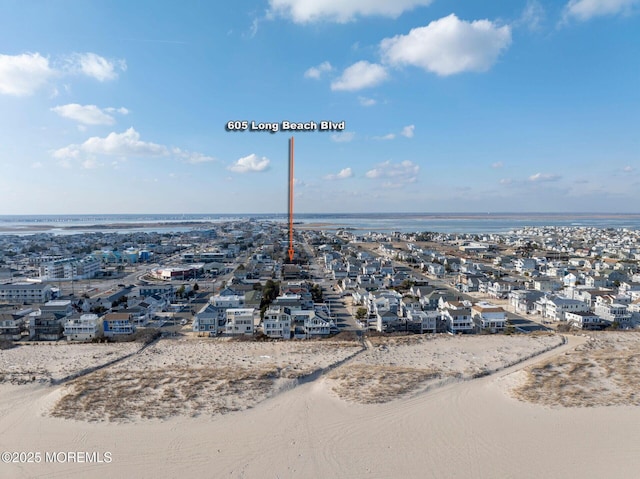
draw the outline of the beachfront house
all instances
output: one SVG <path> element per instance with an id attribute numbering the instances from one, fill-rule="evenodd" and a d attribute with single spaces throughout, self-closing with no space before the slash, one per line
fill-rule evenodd
<path id="1" fill-rule="evenodd" d="M 610 323 L 600 318 L 597 314 L 590 312 L 567 312 L 565 316 L 567 323 L 573 327 L 578 329 L 591 330 L 599 330 L 609 325 Z"/>
<path id="2" fill-rule="evenodd" d="M 256 312 L 256 310 L 252 308 L 230 308 L 225 311 L 226 324 L 225 329 L 225 333 L 229 335 L 254 335 L 254 323 Z"/>
<path id="3" fill-rule="evenodd" d="M 494 305 L 489 303 L 481 302 L 472 306 L 471 313 L 476 332 L 487 332 L 496 333 L 504 330 L 506 322 L 506 313 L 503 308 Z"/>
<path id="4" fill-rule="evenodd" d="M 466 333 L 470 333 L 474 332 L 474 324 L 471 317 L 471 309 L 466 307 L 462 308 L 457 308 L 453 309 L 449 308 L 445 308 L 442 312 L 442 317 L 446 324 L 448 331 L 453 334 Z"/>
<path id="5" fill-rule="evenodd" d="M 97 337 L 101 337 L 103 333 L 102 324 L 102 319 L 95 314 L 84 314 L 80 315 L 72 315 L 64 324 L 64 335 L 68 341 L 89 341 Z"/>
<path id="6" fill-rule="evenodd" d="M 217 307 L 210 303 L 204 305 L 196 314 L 193 319 L 192 330 L 198 333 L 205 333 L 211 336 L 215 336 L 224 329 L 225 319 L 225 309 Z"/>
<path id="7" fill-rule="evenodd" d="M 331 331 L 333 324 L 330 320 L 325 319 L 315 314 L 314 314 L 307 317 L 304 321 L 304 330 L 306 338 L 325 337 L 329 335 Z"/>
<path id="8" fill-rule="evenodd" d="M 21 315 L 13 313 L 0 313 L 0 339 L 15 341 L 19 341 L 27 330 L 26 326 L 25 317 Z"/>
<path id="9" fill-rule="evenodd" d="M 292 328 L 291 316 L 285 311 L 285 307 L 281 306 L 270 306 L 265 312 L 263 320 L 263 333 L 271 338 L 286 339 L 290 339 Z"/>
<path id="10" fill-rule="evenodd" d="M 63 322 L 64 318 L 49 312 L 43 313 L 39 310 L 29 315 L 29 339 L 36 341 L 56 341 L 62 338 L 63 334 Z"/>
<path id="11" fill-rule="evenodd" d="M 103 318 L 103 333 L 105 337 L 109 337 L 126 335 L 135 333 L 135 327 L 131 313 L 108 313 Z"/>
<path id="12" fill-rule="evenodd" d="M 428 333 L 436 333 L 437 321 L 440 315 L 439 311 L 409 311 L 407 315 L 407 330 L 418 332 L 421 334 Z"/>
<path id="13" fill-rule="evenodd" d="M 629 328 L 633 326 L 632 315 L 628 310 L 628 306 L 619 302 L 617 297 L 611 296 L 601 296 L 596 299 L 595 308 L 595 313 L 601 318 L 612 323 L 617 323 L 622 328 Z"/>

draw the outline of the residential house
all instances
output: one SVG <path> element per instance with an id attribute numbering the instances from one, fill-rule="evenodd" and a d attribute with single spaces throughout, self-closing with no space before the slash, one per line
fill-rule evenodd
<path id="1" fill-rule="evenodd" d="M 29 339 L 36 341 L 56 341 L 62 338 L 64 329 L 63 324 L 65 317 L 57 315 L 53 313 L 42 313 L 41 311 L 37 311 L 29 315 Z"/>
<path id="2" fill-rule="evenodd" d="M 401 316 L 407 318 L 409 313 L 413 311 L 417 312 L 422 311 L 422 306 L 420 302 L 417 298 L 410 296 L 405 296 L 401 299 L 400 306 Z"/>
<path id="3" fill-rule="evenodd" d="M 417 332 L 421 334 L 426 333 L 436 333 L 437 325 L 437 321 L 440 315 L 439 311 L 419 311 L 409 310 L 407 316 L 407 321 L 409 324 L 407 328 L 409 330 L 414 330 L 413 325 L 418 325 L 419 329 Z"/>
<path id="4" fill-rule="evenodd" d="M 535 302 L 543 296 L 544 296 L 544 292 L 533 290 L 512 290 L 509 294 L 509 303 L 518 314 L 526 314 L 535 313 L 536 309 Z"/>
<path id="5" fill-rule="evenodd" d="M 27 330 L 25 317 L 22 315 L 6 312 L 2 312 L 0 315 L 0 339 L 15 341 L 19 341 Z"/>
<path id="6" fill-rule="evenodd" d="M 251 308 L 230 308 L 225 311 L 226 320 L 225 333 L 229 335 L 253 335 L 254 333 L 256 309 Z"/>
<path id="7" fill-rule="evenodd" d="M 472 333 L 474 330 L 474 324 L 472 320 L 470 308 L 445 308 L 442 312 L 442 317 L 446 324 L 447 330 L 451 333 L 455 334 L 464 333 Z"/>
<path id="8" fill-rule="evenodd" d="M 530 273 L 537 268 L 537 263 L 535 259 L 531 258 L 517 258 L 514 262 L 515 270 L 522 274 L 526 273 Z"/>
<path id="9" fill-rule="evenodd" d="M 397 331 L 400 327 L 400 318 L 397 311 L 393 311 L 389 310 L 380 309 L 375 312 L 376 327 L 375 329 L 379 332 L 386 332 Z"/>
<path id="10" fill-rule="evenodd" d="M 617 297 L 609 296 L 600 296 L 596 298 L 595 309 L 595 313 L 601 318 L 612 323 L 617 323 L 622 328 L 628 328 L 633 327 L 632 314 L 628 309 L 628 305 L 616 302 Z"/>
<path id="11" fill-rule="evenodd" d="M 196 314 L 193 319 L 192 330 L 199 333 L 206 333 L 211 336 L 215 336 L 224 329 L 224 326 L 226 321 L 224 308 L 217 307 L 210 303 L 204 305 Z"/>
<path id="12" fill-rule="evenodd" d="M 533 285 L 533 289 L 537 291 L 543 292 L 552 292 L 560 290 L 562 287 L 562 283 L 555 279 L 548 277 L 541 277 L 534 280 Z"/>
<path id="13" fill-rule="evenodd" d="M 290 339 L 292 328 L 291 316 L 285 311 L 285 307 L 281 306 L 270 306 L 265 312 L 263 320 L 263 330 L 264 334 L 272 338 L 286 339 Z"/>
<path id="14" fill-rule="evenodd" d="M 481 302 L 472 306 L 471 311 L 471 315 L 477 332 L 483 331 L 487 331 L 494 333 L 504 330 L 506 322 L 506 313 L 503 308 L 497 306 L 486 302 Z"/>
<path id="15" fill-rule="evenodd" d="M 132 313 L 108 313 L 103 318 L 103 333 L 105 337 L 111 337 L 132 334 L 134 333 L 136 329 L 132 317 Z"/>
<path id="16" fill-rule="evenodd" d="M 578 329 L 591 330 L 600 330 L 607 326 L 609 323 L 601 318 L 596 314 L 589 311 L 581 312 L 569 312 L 564 315 L 568 324 Z"/>
<path id="17" fill-rule="evenodd" d="M 68 341 L 89 341 L 95 338 L 103 335 L 102 319 L 97 314 L 77 314 L 68 318 L 64 324 L 64 335 Z"/>
<path id="18" fill-rule="evenodd" d="M 589 306 L 585 303 L 581 301 L 567 298 L 562 296 L 544 296 L 536 301 L 536 312 L 546 318 L 556 321 L 566 321 L 565 314 L 568 312 L 589 312 Z"/>
<path id="19" fill-rule="evenodd" d="M 510 291 L 515 288 L 515 282 L 503 281 L 493 281 L 488 287 L 487 293 L 489 297 L 497 299 L 506 299 Z"/>
<path id="20" fill-rule="evenodd" d="M 333 323 L 329 320 L 318 315 L 314 314 L 306 318 L 304 322 L 304 328 L 305 334 L 307 338 L 321 337 L 325 337 L 330 334 L 333 327 Z"/>

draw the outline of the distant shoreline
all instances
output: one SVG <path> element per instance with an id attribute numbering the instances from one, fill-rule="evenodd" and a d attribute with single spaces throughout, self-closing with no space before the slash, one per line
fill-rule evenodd
<path id="1" fill-rule="evenodd" d="M 405 233 L 426 232 L 469 234 L 502 234 L 525 227 L 560 227 L 617 228 L 640 229 L 640 214 L 630 213 L 395 213 L 369 213 L 301 214 L 294 216 L 294 228 L 301 230 L 319 230 L 342 229 L 360 231 L 390 232 L 397 231 Z M 250 221 L 276 222 L 285 226 L 287 219 L 285 214 L 264 215 L 173 215 L 50 215 L 0 216 L 0 234 L 26 235 L 43 233 L 62 234 L 76 234 L 98 232 L 141 232 L 176 233 L 199 229 L 213 229 L 224 223 Z"/>

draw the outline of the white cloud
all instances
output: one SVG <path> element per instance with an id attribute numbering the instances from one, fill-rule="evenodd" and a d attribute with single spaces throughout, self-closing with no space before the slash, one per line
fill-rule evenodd
<path id="1" fill-rule="evenodd" d="M 520 18 L 516 23 L 516 25 L 523 25 L 532 31 L 539 30 L 545 17 L 545 10 L 538 0 L 528 0 L 526 5 Z"/>
<path id="2" fill-rule="evenodd" d="M 629 14 L 640 4 L 640 0 L 570 0 L 566 5 L 564 11 L 564 19 L 574 18 L 581 21 L 585 21 L 597 16 L 624 14 Z"/>
<path id="3" fill-rule="evenodd" d="M 534 182 L 545 182 L 556 181 L 560 179 L 560 175 L 550 174 L 537 173 L 529 177 L 529 181 Z"/>
<path id="4" fill-rule="evenodd" d="M 414 135 L 415 125 L 408 125 L 403 128 L 399 134 L 407 138 L 412 138 Z M 373 136 L 372 139 L 377 140 L 382 140 L 384 141 L 393 140 L 398 136 L 394 133 L 389 133 L 382 136 Z"/>
<path id="5" fill-rule="evenodd" d="M 63 167 L 68 168 L 72 167 L 72 160 L 79 161 L 82 168 L 94 168 L 104 165 L 96 161 L 97 156 L 116 157 L 121 160 L 131 157 L 149 157 L 158 158 L 162 157 L 173 158 L 192 164 L 198 164 L 217 161 L 214 157 L 208 156 L 201 153 L 184 150 L 174 147 L 170 148 L 164 145 L 140 140 L 140 135 L 133 127 L 121 133 L 112 132 L 105 137 L 91 137 L 81 144 L 72 144 L 53 151 L 53 157 L 59 160 L 59 164 Z"/>
<path id="6" fill-rule="evenodd" d="M 479 20 L 471 22 L 460 20 L 454 13 L 446 17 L 433 21 L 426 26 L 413 29 L 406 35 L 400 35 L 382 40 L 380 47 L 384 61 L 395 66 L 408 65 L 417 66 L 442 76 L 446 76 L 467 71 L 482 72 L 487 71 L 496 61 L 501 52 L 511 44 L 511 28 L 506 25 L 501 27 L 488 20 Z"/>
<path id="7" fill-rule="evenodd" d="M 355 132 L 344 131 L 344 132 L 333 134 L 331 136 L 331 140 L 338 143 L 344 143 L 351 142 L 355 137 Z"/>
<path id="8" fill-rule="evenodd" d="M 403 184 L 414 183 L 417 179 L 420 167 L 416 164 L 408 160 L 406 160 L 399 163 L 392 163 L 388 161 L 379 164 L 374 168 L 366 172 L 365 177 L 372 179 L 384 179 L 391 180 L 382 185 L 388 187 L 396 187 Z"/>
<path id="9" fill-rule="evenodd" d="M 623 171 L 629 173 L 634 171 L 636 169 L 634 168 L 633 167 L 628 165 L 623 168 Z"/>
<path id="10" fill-rule="evenodd" d="M 382 136 L 377 136 L 371 137 L 375 140 L 382 140 L 384 141 L 391 140 L 395 139 L 396 135 L 394 133 L 390 133 Z"/>
<path id="11" fill-rule="evenodd" d="M 307 187 L 308 185 L 309 184 L 300 179 L 296 178 L 294 178 L 294 186 L 303 187 Z"/>
<path id="12" fill-rule="evenodd" d="M 513 182 L 513 180 L 509 178 L 504 178 L 499 181 L 500 184 L 503 185 L 507 186 L 512 184 Z"/>
<path id="13" fill-rule="evenodd" d="M 326 61 L 315 67 L 312 67 L 305 71 L 304 76 L 305 78 L 309 78 L 318 79 L 325 73 L 332 71 L 333 69 L 332 65 L 327 61 Z"/>
<path id="14" fill-rule="evenodd" d="M 404 127 L 400 134 L 405 137 L 407 138 L 411 138 L 414 136 L 415 126 L 416 125 L 409 125 Z"/>
<path id="15" fill-rule="evenodd" d="M 324 179 L 329 180 L 338 180 L 345 179 L 353 177 L 353 173 L 352 168 L 349 167 L 342 169 L 339 173 L 335 174 L 330 174 L 325 176 Z"/>
<path id="16" fill-rule="evenodd" d="M 31 164 L 31 168 L 34 169 L 39 169 L 43 167 L 43 164 L 40 162 L 35 162 Z"/>
<path id="17" fill-rule="evenodd" d="M 128 115 L 130 111 L 126 108 L 122 107 L 119 108 L 110 107 L 103 109 L 107 112 L 112 113 L 118 113 L 124 115 Z"/>
<path id="18" fill-rule="evenodd" d="M 25 96 L 33 94 L 37 89 L 46 84 L 49 79 L 55 76 L 56 72 L 49 64 L 49 60 L 38 53 L 26 53 L 13 56 L 0 54 L 0 93 L 5 94 L 19 96 Z"/>
<path id="19" fill-rule="evenodd" d="M 375 86 L 388 78 L 388 74 L 385 68 L 378 64 L 373 64 L 366 61 L 360 61 L 346 68 L 340 78 L 331 83 L 331 89 L 335 91 L 338 90 L 352 91 Z"/>
<path id="20" fill-rule="evenodd" d="M 426 6 L 432 3 L 432 0 L 269 0 L 269 15 L 278 15 L 292 19 L 296 23 L 305 23 L 324 20 L 342 23 L 349 22 L 360 16 L 369 16 L 373 15 L 396 18 L 404 12 L 419 6 Z"/>
<path id="21" fill-rule="evenodd" d="M 63 168 L 68 169 L 72 167 L 72 166 L 71 162 L 69 158 L 59 158 L 58 165 Z"/>
<path id="22" fill-rule="evenodd" d="M 107 108 L 103 110 L 95 105 L 67 104 L 51 108 L 52 111 L 65 118 L 71 119 L 86 125 L 111 125 L 115 123 L 114 117 L 106 113 L 106 111 L 119 112 L 119 110 L 114 108 Z"/>
<path id="23" fill-rule="evenodd" d="M 53 154 L 54 157 L 59 159 L 68 158 L 78 158 L 84 155 L 94 155 L 117 156 L 125 157 L 132 156 L 149 156 L 153 157 L 169 155 L 169 151 L 166 146 L 149 142 L 141 141 L 139 133 L 132 127 L 121 133 L 117 133 L 113 132 L 103 138 L 99 137 L 92 137 L 88 139 L 83 143 L 79 145 L 75 144 L 56 150 Z"/>
<path id="24" fill-rule="evenodd" d="M 358 99 L 361 106 L 363 106 L 367 107 L 375 105 L 377 103 L 375 99 L 359 96 Z"/>
<path id="25" fill-rule="evenodd" d="M 178 148 L 172 148 L 171 152 L 175 156 L 191 164 L 199 164 L 211 162 L 217 162 L 218 160 L 214 157 L 202 154 L 203 153 L 185 151 Z"/>
<path id="26" fill-rule="evenodd" d="M 118 77 L 117 70 L 126 71 L 126 64 L 125 60 L 108 60 L 94 53 L 76 53 L 66 57 L 57 67 L 47 58 L 36 52 L 16 55 L 6 55 L 0 54 L 0 94 L 23 96 L 31 95 L 53 78 L 76 74 L 83 74 L 101 81 L 111 80 Z M 54 85 L 52 89 L 52 97 L 56 97 L 60 93 Z M 68 90 L 68 84 L 64 88 Z"/>
<path id="27" fill-rule="evenodd" d="M 94 158 L 88 158 L 83 161 L 82 160 L 81 167 L 84 169 L 95 169 L 101 166 L 101 164 Z"/>
<path id="28" fill-rule="evenodd" d="M 234 164 L 228 167 L 228 169 L 237 173 L 258 172 L 264 171 L 269 168 L 270 160 L 265 157 L 259 158 L 256 154 L 251 154 L 237 160 Z"/>
<path id="29" fill-rule="evenodd" d="M 89 52 L 87 53 L 77 53 L 70 55 L 67 59 L 67 68 L 74 73 L 80 73 L 93 78 L 101 82 L 118 78 L 117 70 L 126 71 L 127 67 L 125 60 L 109 60 L 94 53 Z"/>
<path id="30" fill-rule="evenodd" d="M 503 167 L 504 166 L 503 162 L 500 161 L 492 163 L 491 167 L 494 169 L 498 169 Z"/>

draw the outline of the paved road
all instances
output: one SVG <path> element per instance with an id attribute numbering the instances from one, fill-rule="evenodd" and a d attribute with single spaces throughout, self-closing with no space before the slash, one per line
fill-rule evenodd
<path id="1" fill-rule="evenodd" d="M 357 324 L 355 319 L 347 308 L 345 302 L 340 293 L 336 290 L 335 285 L 336 282 L 325 277 L 324 266 L 321 262 L 321 260 L 314 252 L 311 246 L 306 242 L 302 242 L 301 245 L 310 258 L 309 271 L 312 281 L 318 284 L 322 287 L 324 300 L 328 306 L 336 324 L 341 331 L 361 331 L 361 329 Z"/>

